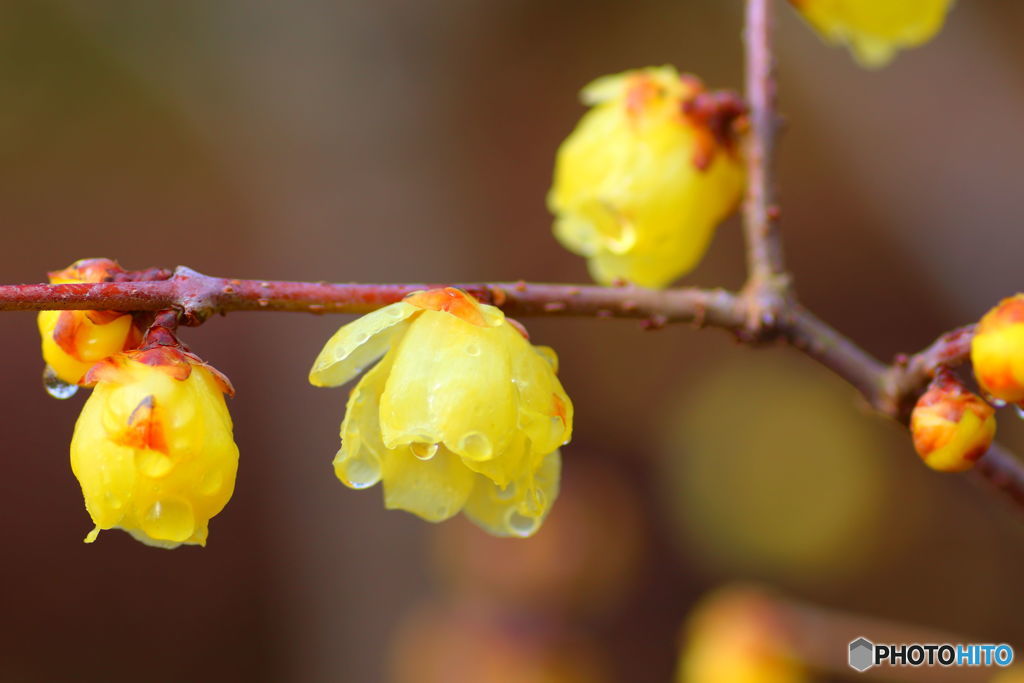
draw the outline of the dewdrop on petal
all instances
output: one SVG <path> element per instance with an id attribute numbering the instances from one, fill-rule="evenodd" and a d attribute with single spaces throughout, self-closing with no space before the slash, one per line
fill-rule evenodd
<path id="1" fill-rule="evenodd" d="M 46 389 L 55 397 L 66 398 L 74 394 L 75 386 L 81 383 L 83 377 L 95 363 L 139 343 L 141 336 L 133 321 L 131 314 L 108 311 L 43 311 L 38 314 L 37 322 L 42 342 L 42 354 L 47 366 L 44 375 Z M 124 272 L 115 262 L 108 259 L 83 259 L 63 270 L 49 273 L 50 284 L 83 283 L 99 283 L 116 273 Z"/>
<path id="2" fill-rule="evenodd" d="M 695 267 L 705 253 L 716 226 L 734 210 L 741 197 L 745 178 L 738 137 L 745 124 L 744 107 L 735 94 L 707 92 L 697 77 L 679 74 L 671 65 L 634 70 L 597 79 L 581 91 L 584 103 L 592 106 L 558 150 L 548 207 L 555 216 L 554 234 L 566 248 L 586 258 L 593 279 L 605 285 L 621 280 L 651 288 L 662 288 Z"/>
<path id="3" fill-rule="evenodd" d="M 975 377 L 982 389 L 993 398 L 1002 401 L 1019 404 L 1024 402 L 1024 294 L 1018 294 L 1002 301 L 982 317 L 976 328 L 971 345 L 971 358 Z"/>
<path id="4" fill-rule="evenodd" d="M 947 13 L 953 4 L 953 0 L 789 0 L 811 26 L 829 43 L 847 45 L 859 64 L 867 68 L 878 68 L 887 65 L 898 50 L 920 45 L 930 40 L 941 30 Z"/>
<path id="5" fill-rule="evenodd" d="M 341 448 L 333 462 L 337 477 L 350 488 L 363 489 L 382 482 L 386 508 L 406 510 L 434 523 L 462 512 L 487 531 L 500 536 L 531 536 L 539 527 L 558 494 L 561 461 L 558 447 L 570 441 L 572 426 L 572 404 L 556 377 L 556 357 L 552 350 L 534 345 L 495 307 L 482 304 L 460 289 L 442 288 L 417 293 L 342 327 L 325 345 L 310 371 L 310 382 L 317 386 L 340 386 L 376 362 L 350 393 L 341 430 Z"/>
<path id="6" fill-rule="evenodd" d="M 911 432 L 915 449 L 928 466 L 938 471 L 957 472 L 970 469 L 989 448 L 994 438 L 996 427 L 993 408 L 977 395 L 970 392 L 947 370 L 941 370 L 927 391 L 921 396 L 911 414 Z"/>
<path id="7" fill-rule="evenodd" d="M 86 506 L 95 526 L 85 539 L 93 543 L 100 531 L 119 527 L 147 545 L 170 548 L 183 544 L 206 545 L 209 520 L 223 509 L 233 493 L 239 454 L 232 435 L 232 422 L 222 394 L 232 392 L 226 378 L 193 355 L 173 346 L 156 346 L 151 349 L 118 354 L 95 365 L 84 380 L 96 386 L 83 408 L 71 442 L 71 467 L 82 488 Z"/>

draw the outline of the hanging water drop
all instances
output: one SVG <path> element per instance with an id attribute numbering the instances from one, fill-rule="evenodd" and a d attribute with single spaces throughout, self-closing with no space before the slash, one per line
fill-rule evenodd
<path id="1" fill-rule="evenodd" d="M 77 393 L 78 389 L 77 385 L 65 382 L 58 377 L 53 369 L 48 365 L 44 368 L 43 375 L 43 384 L 44 388 L 49 395 L 58 399 L 69 399 Z"/>
<path id="2" fill-rule="evenodd" d="M 1019 418 L 1024 419 L 1024 405 L 1019 403 L 1014 405 L 1015 410 Z"/>
<path id="3" fill-rule="evenodd" d="M 994 408 L 999 409 L 1004 407 L 1008 404 L 1005 400 L 999 399 L 985 393 L 984 395 L 985 400 L 991 404 Z"/>
<path id="4" fill-rule="evenodd" d="M 336 466 L 336 470 L 346 484 L 356 489 L 363 489 L 372 486 L 380 481 L 382 474 L 380 459 L 374 454 L 363 448 L 354 456 L 342 461 Z"/>
<path id="5" fill-rule="evenodd" d="M 507 526 L 510 532 L 519 537 L 527 537 L 533 534 L 540 525 L 540 518 L 523 515 L 513 508 L 508 513 L 506 519 Z"/>
<path id="6" fill-rule="evenodd" d="M 409 445 L 409 449 L 416 458 L 422 461 L 427 461 L 432 459 L 438 452 L 439 444 L 426 442 L 415 442 Z"/>

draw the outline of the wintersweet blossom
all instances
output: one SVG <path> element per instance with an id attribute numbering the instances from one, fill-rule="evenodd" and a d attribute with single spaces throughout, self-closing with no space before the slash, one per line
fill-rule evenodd
<path id="1" fill-rule="evenodd" d="M 42 354 L 47 366 L 47 377 L 69 384 L 78 384 L 93 364 L 138 343 L 141 334 L 134 326 L 132 314 L 107 311 L 43 311 L 38 314 L 37 322 L 42 342 Z M 51 284 L 84 283 L 100 283 L 113 273 L 122 271 L 116 263 L 108 259 L 85 259 L 76 262 L 64 270 L 48 273 Z"/>
<path id="2" fill-rule="evenodd" d="M 341 447 L 334 460 L 335 474 L 349 487 L 360 489 L 382 482 L 386 508 L 406 510 L 435 523 L 463 511 L 474 523 L 496 535 L 526 537 L 537 531 L 558 493 L 560 470 L 559 447 L 571 438 L 573 406 L 556 376 L 557 358 L 551 348 L 530 345 L 521 328 L 495 307 L 483 304 L 459 289 L 445 288 L 419 292 L 344 326 L 327 342 L 310 371 L 310 382 L 317 386 L 340 386 L 376 362 L 351 392 L 341 427 Z"/>
<path id="3" fill-rule="evenodd" d="M 707 92 L 697 77 L 679 74 L 673 66 L 630 71 L 597 79 L 581 91 L 584 103 L 592 106 L 559 149 L 547 205 L 555 216 L 554 233 L 566 248 L 587 258 L 592 277 L 603 285 L 623 280 L 651 288 L 662 288 L 692 269 L 703 256 L 716 226 L 733 211 L 741 196 L 745 177 L 737 136 L 743 122 L 743 107 L 734 95 Z"/>
<path id="4" fill-rule="evenodd" d="M 1020 404 L 1024 402 L 1024 293 L 1003 300 L 984 315 L 978 324 L 971 345 L 971 358 L 975 376 L 981 388 L 994 399 Z"/>
<path id="5" fill-rule="evenodd" d="M 886 65 L 898 50 L 918 46 L 930 40 L 940 31 L 953 0 L 789 0 L 792 4 L 824 39 L 832 43 L 847 45 L 855 58 L 863 67 L 878 68 Z"/>
<path id="6" fill-rule="evenodd" d="M 119 527 L 147 545 L 172 548 L 182 544 L 206 545 L 209 520 L 223 509 L 233 493 L 239 452 L 233 440 L 232 423 L 223 395 L 232 391 L 224 376 L 191 354 L 170 346 L 157 346 L 151 349 L 117 354 L 93 366 L 83 381 L 96 385 L 77 422 L 71 444 L 71 467 L 81 486 L 87 509 L 95 526 L 85 540 L 93 543 L 100 531 Z"/>

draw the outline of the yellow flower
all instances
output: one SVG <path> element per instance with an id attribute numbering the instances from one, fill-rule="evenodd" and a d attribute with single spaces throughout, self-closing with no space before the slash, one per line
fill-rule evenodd
<path id="1" fill-rule="evenodd" d="M 97 385 L 81 411 L 71 443 L 71 467 L 82 488 L 86 506 L 96 528 L 84 539 L 91 544 L 101 530 L 121 528 L 146 545 L 173 548 L 183 543 L 205 545 L 209 520 L 223 509 L 233 493 L 239 453 L 232 436 L 232 422 L 222 394 L 232 390 L 224 377 L 195 357 L 172 347 L 158 346 L 152 349 L 118 354 L 94 366 L 84 380 Z"/>
<path id="2" fill-rule="evenodd" d="M 559 446 L 569 441 L 572 425 L 572 405 L 556 376 L 557 358 L 550 348 L 530 345 L 519 328 L 495 307 L 481 304 L 461 290 L 446 288 L 419 292 L 343 326 L 326 344 L 310 371 L 310 382 L 317 386 L 340 386 L 383 356 L 351 392 L 341 428 L 342 446 L 334 460 L 335 474 L 346 485 L 360 490 L 382 481 L 386 508 L 406 510 L 436 523 L 463 511 L 478 525 L 496 535 L 528 536 L 536 532 L 557 495 L 560 470 Z"/>
<path id="3" fill-rule="evenodd" d="M 939 471 L 956 472 L 969 470 L 989 448 L 994 438 L 996 427 L 993 408 L 978 396 L 970 392 L 950 373 L 943 371 L 938 375 L 929 388 L 919 399 L 911 415 L 911 431 L 915 449 L 928 466 Z"/>
<path id="4" fill-rule="evenodd" d="M 855 58 L 863 67 L 872 68 L 884 67 L 900 49 L 921 45 L 935 36 L 942 27 L 947 12 L 954 0 L 790 0 L 808 22 L 829 42 L 847 45 Z"/>
<path id="5" fill-rule="evenodd" d="M 978 324 L 971 346 L 971 357 L 975 376 L 982 389 L 995 399 L 1015 403 L 1024 403 L 1024 294 L 1018 294 L 1002 301 L 985 315 Z"/>
<path id="6" fill-rule="evenodd" d="M 735 209 L 744 186 L 744 171 L 735 134 L 742 122 L 743 108 L 738 99 L 725 93 L 708 93 L 694 76 L 680 76 L 672 66 L 631 71 L 598 79 L 582 90 L 583 102 L 593 106 L 558 150 L 548 207 L 555 214 L 554 233 L 566 248 L 587 258 L 591 274 L 599 283 L 610 284 L 620 279 L 651 288 L 662 288 L 693 268 L 704 254 L 716 226 Z"/>
<path id="7" fill-rule="evenodd" d="M 47 374 L 67 384 L 78 384 L 93 364 L 123 350 L 140 339 L 138 331 L 134 326 L 132 315 L 108 311 L 43 311 L 38 314 L 37 322 L 42 341 L 42 354 L 48 367 Z M 66 269 L 49 273 L 51 284 L 102 282 L 113 273 L 122 271 L 116 263 L 107 259 L 88 259 L 78 261 Z"/>

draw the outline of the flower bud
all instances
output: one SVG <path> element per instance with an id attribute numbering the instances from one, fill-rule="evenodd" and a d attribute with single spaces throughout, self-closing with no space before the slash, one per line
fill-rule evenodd
<path id="1" fill-rule="evenodd" d="M 222 394 L 232 392 L 226 378 L 191 354 L 171 346 L 157 346 L 151 349 L 117 354 L 93 366 L 83 382 L 96 385 L 77 422 L 71 444 L 71 467 L 81 486 L 87 509 L 95 525 L 85 540 L 91 544 L 102 529 L 122 528 L 144 544 L 171 548 L 183 543 L 205 545 L 209 520 L 223 509 L 233 492 L 239 454 L 232 435 L 232 422 Z"/>
<path id="2" fill-rule="evenodd" d="M 598 79 L 582 90 L 583 101 L 592 106 L 558 151 L 548 206 L 555 216 L 554 233 L 566 248 L 587 258 L 592 277 L 603 285 L 623 280 L 651 288 L 662 288 L 692 269 L 705 253 L 714 229 L 738 205 L 745 179 L 737 136 L 743 125 L 744 107 L 737 97 L 727 93 L 709 93 L 694 76 L 682 76 L 671 66 L 635 70 Z"/>
<path id="3" fill-rule="evenodd" d="M 993 408 L 977 395 L 969 391 L 947 370 L 941 370 L 926 392 L 921 396 L 911 414 L 911 432 L 915 449 L 928 466 L 939 471 L 955 472 L 967 470 L 988 450 L 994 438 L 996 427 Z"/>
<path id="4" fill-rule="evenodd" d="M 84 376 L 93 364 L 125 349 L 138 345 L 141 337 L 139 330 L 134 326 L 132 314 L 109 311 L 41 311 L 37 319 L 42 342 L 42 355 L 49 369 L 48 373 L 62 382 L 73 385 L 80 384 Z M 83 283 L 99 283 L 116 273 L 123 272 L 115 262 L 108 259 L 84 259 L 76 262 L 64 270 L 49 273 L 50 284 Z"/>
<path id="5" fill-rule="evenodd" d="M 821 36 L 830 43 L 847 45 L 857 61 L 866 68 L 878 68 L 886 65 L 898 50 L 923 44 L 935 36 L 942 27 L 946 15 L 953 0 L 789 0 L 792 4 Z"/>
<path id="6" fill-rule="evenodd" d="M 1018 294 L 1002 301 L 985 315 L 978 324 L 971 345 L 971 358 L 976 379 L 983 390 L 996 399 L 1013 403 L 1024 403 L 1024 294 Z"/>

